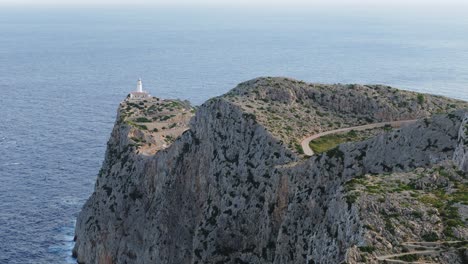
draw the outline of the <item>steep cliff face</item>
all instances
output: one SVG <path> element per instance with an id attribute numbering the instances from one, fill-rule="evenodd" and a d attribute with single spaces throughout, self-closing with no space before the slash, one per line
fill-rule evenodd
<path id="1" fill-rule="evenodd" d="M 462 123 L 458 138 L 459 139 L 459 143 L 457 148 L 455 152 L 455 156 L 454 158 L 455 162 L 462 170 L 467 171 L 468 169 L 468 118 L 465 117 L 465 118 Z"/>
<path id="2" fill-rule="evenodd" d="M 458 185 L 451 184 L 451 191 L 456 192 L 466 185 L 467 161 L 466 126 L 468 112 L 460 111 L 423 120 L 411 126 L 383 134 L 363 142 L 344 144 L 326 153 L 303 160 L 263 123 L 259 121 L 257 113 L 246 111 L 242 105 L 232 102 L 232 95 L 210 100 L 200 107 L 185 131 L 166 148 L 161 148 L 154 154 L 149 155 L 146 147 L 134 143 L 141 128 L 123 120 L 119 116 L 109 141 L 106 157 L 96 183 L 95 191 L 83 208 L 78 218 L 76 228 L 76 243 L 73 252 L 79 263 L 338 263 L 345 260 L 351 263 L 364 260 L 375 261 L 382 255 L 402 252 L 398 246 L 408 238 L 398 232 L 386 233 L 378 227 L 387 220 L 375 211 L 389 210 L 390 206 L 376 204 L 369 194 L 360 191 L 367 183 L 363 181 L 352 191 L 348 183 L 357 177 L 363 177 L 374 183 L 382 174 L 411 173 L 419 169 L 425 170 L 442 164 L 448 168 L 458 165 Z M 441 239 L 466 240 L 466 226 L 463 219 L 449 236 L 440 231 L 436 234 Z M 423 236 L 428 229 L 444 230 L 433 222 L 420 220 L 428 226 L 412 239 Z M 365 227 L 367 212 L 373 212 L 376 221 L 372 230 Z M 384 197 L 391 204 L 402 197 L 398 193 Z M 375 243 L 373 255 L 364 250 L 370 243 Z M 455 263 L 463 261 L 459 255 L 447 258 Z M 381 243 L 374 242 L 377 233 L 381 238 Z M 424 195 L 427 189 L 421 188 L 419 195 Z"/>
<path id="3" fill-rule="evenodd" d="M 127 135 L 132 128 L 125 124 L 117 124 L 112 134 L 102 172 L 98 177 L 95 191 L 80 214 L 77 224 L 75 253 L 79 262 L 90 263 L 126 263 L 190 263 L 197 260 L 215 261 L 236 249 L 249 251 L 254 246 L 270 243 L 275 240 L 274 226 L 259 226 L 257 220 L 269 217 L 263 209 L 266 199 L 284 199 L 277 188 L 285 182 L 270 176 L 276 165 L 289 163 L 295 159 L 294 154 L 287 150 L 262 127 L 256 123 L 254 117 L 243 112 L 237 107 L 221 99 L 215 99 L 205 104 L 198 112 L 187 131 L 168 148 L 150 157 L 135 154 L 134 148 L 128 146 Z M 277 225 L 281 222 L 280 213 L 275 213 Z"/>

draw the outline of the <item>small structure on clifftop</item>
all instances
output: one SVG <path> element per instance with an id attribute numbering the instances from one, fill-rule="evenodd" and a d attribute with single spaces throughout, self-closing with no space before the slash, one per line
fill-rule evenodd
<path id="1" fill-rule="evenodd" d="M 132 99 L 141 99 L 150 98 L 151 96 L 148 92 L 144 91 L 143 92 L 143 88 L 141 79 L 140 78 L 137 82 L 137 87 L 136 91 L 132 91 L 129 95 L 129 98 Z"/>

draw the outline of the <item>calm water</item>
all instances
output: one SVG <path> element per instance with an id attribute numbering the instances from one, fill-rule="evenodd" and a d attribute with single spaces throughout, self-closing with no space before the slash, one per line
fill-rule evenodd
<path id="1" fill-rule="evenodd" d="M 11 10 L 0 10 L 0 263 L 72 263 L 71 254 L 74 221 L 83 203 L 92 191 L 96 175 L 103 159 L 106 142 L 112 128 L 117 105 L 135 85 L 137 78 L 141 77 L 147 90 L 158 96 L 187 99 L 198 105 L 210 97 L 222 94 L 242 81 L 259 76 L 288 76 L 313 82 L 382 83 L 417 91 L 429 92 L 468 100 L 468 16 L 403 12 L 352 12 L 233 11 L 211 10 L 200 11 L 180 10 Z"/>

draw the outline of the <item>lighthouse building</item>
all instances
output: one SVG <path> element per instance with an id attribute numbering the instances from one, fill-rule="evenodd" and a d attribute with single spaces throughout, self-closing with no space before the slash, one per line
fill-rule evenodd
<path id="1" fill-rule="evenodd" d="M 143 87 L 141 79 L 140 78 L 137 82 L 137 86 L 136 91 L 132 91 L 129 95 L 129 98 L 132 99 L 146 99 L 151 97 L 151 95 L 147 92 L 143 90 Z"/>

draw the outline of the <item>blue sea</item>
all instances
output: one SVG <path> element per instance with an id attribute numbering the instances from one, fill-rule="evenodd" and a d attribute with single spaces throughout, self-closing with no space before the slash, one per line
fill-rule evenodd
<path id="1" fill-rule="evenodd" d="M 104 157 L 106 142 L 112 129 L 118 104 L 136 85 L 137 79 L 141 77 L 146 90 L 159 97 L 187 99 L 198 105 L 211 97 L 223 94 L 240 82 L 259 76 L 287 76 L 311 82 L 385 84 L 415 91 L 432 93 L 468 100 L 468 17 L 465 12 L 442 12 L 414 10 L 346 10 L 240 9 L 36 9 L 2 8 L 0 12 L 0 263 L 76 263 L 71 257 L 75 219 L 85 201 L 93 191 L 95 179 Z"/>

